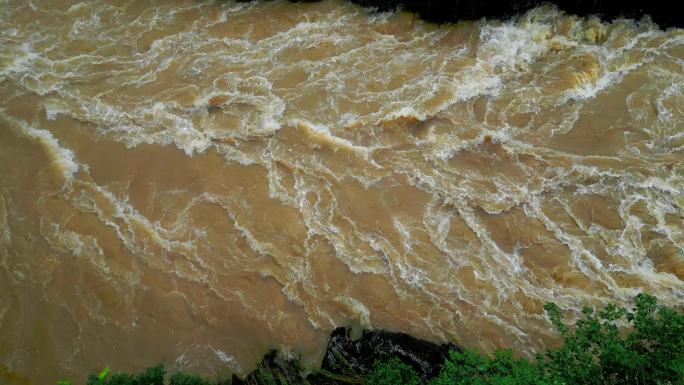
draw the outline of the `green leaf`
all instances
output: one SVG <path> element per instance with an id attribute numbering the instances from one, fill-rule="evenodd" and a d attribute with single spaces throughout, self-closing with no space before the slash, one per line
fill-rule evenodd
<path id="1" fill-rule="evenodd" d="M 98 378 L 101 382 L 102 381 L 107 377 L 110 371 L 110 368 L 108 367 L 106 367 L 99 373 Z"/>

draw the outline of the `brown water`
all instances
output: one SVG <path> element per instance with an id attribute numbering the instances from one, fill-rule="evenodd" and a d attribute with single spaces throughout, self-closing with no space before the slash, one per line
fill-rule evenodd
<path id="1" fill-rule="evenodd" d="M 451 341 L 486 351 L 511 346 L 521 355 L 555 343 L 541 306 L 551 299 L 571 313 L 584 304 L 625 303 L 642 290 L 656 294 L 666 304 L 680 306 L 684 300 L 684 31 L 622 20 L 607 24 L 594 19 L 565 16 L 555 8 L 538 8 L 513 21 L 484 21 L 437 27 L 405 14 L 375 14 L 338 0 L 312 4 L 118 0 L 78 3 L 72 0 L 0 0 L 0 384 L 48 384 L 65 377 L 80 380 L 87 373 L 109 364 L 114 370 L 133 370 L 162 361 L 174 368 L 206 371 L 220 366 L 244 375 L 272 348 L 315 367 L 332 328 L 347 325 L 403 331 L 434 341 Z"/>

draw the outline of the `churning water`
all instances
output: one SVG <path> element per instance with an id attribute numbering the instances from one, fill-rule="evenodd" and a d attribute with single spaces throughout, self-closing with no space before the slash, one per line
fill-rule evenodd
<path id="1" fill-rule="evenodd" d="M 597 19 L 569 16 L 552 7 L 540 7 L 509 21 L 486 20 L 441 26 L 425 23 L 406 13 L 374 13 L 339 0 L 297 5 L 282 1 L 249 3 L 178 0 L 0 0 L 0 382 L 46 385 L 66 376 L 77 379 L 102 366 L 129 371 L 160 362 L 191 371 L 223 366 L 241 374 L 251 370 L 267 350 L 276 349 L 315 367 L 332 328 L 345 325 L 401 331 L 434 341 L 450 341 L 487 351 L 510 346 L 522 355 L 555 343 L 541 306 L 551 299 L 570 312 L 585 304 L 628 303 L 640 290 L 655 294 L 666 304 L 680 306 L 684 298 L 684 30 L 663 30 L 646 20 L 603 23 Z"/>

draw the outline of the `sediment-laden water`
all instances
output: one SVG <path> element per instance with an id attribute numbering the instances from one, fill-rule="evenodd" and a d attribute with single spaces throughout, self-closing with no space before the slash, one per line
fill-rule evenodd
<path id="1" fill-rule="evenodd" d="M 0 0 L 0 383 L 45 385 L 64 377 L 80 379 L 88 372 L 106 365 L 122 371 L 162 362 L 193 371 L 224 367 L 243 374 L 252 369 L 266 351 L 275 348 L 314 367 L 333 328 L 345 325 L 401 331 L 434 341 L 450 341 L 487 351 L 510 346 L 522 355 L 555 343 L 541 306 L 550 299 L 571 312 L 583 305 L 628 301 L 641 290 L 657 295 L 664 304 L 682 306 L 684 292 L 684 30 L 663 30 L 646 20 L 602 23 L 597 19 L 568 16 L 551 7 L 537 8 L 514 20 L 469 22 L 440 26 L 425 23 L 406 13 L 373 13 L 345 2 L 329 0 L 314 4 L 208 2 L 184 0 L 142 1 Z"/>

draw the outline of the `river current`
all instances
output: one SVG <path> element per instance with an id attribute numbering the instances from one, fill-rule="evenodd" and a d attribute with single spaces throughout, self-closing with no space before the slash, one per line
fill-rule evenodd
<path id="1" fill-rule="evenodd" d="M 0 0 L 0 384 L 50 384 L 63 377 L 77 380 L 102 367 L 133 371 L 162 361 L 172 368 L 210 372 L 216 367 L 246 375 L 271 348 L 315 368 L 334 327 L 377 328 L 404 332 L 435 342 L 450 341 L 487 352 L 510 346 L 521 356 L 558 343 L 541 306 L 553 300 L 572 317 L 583 305 L 628 304 L 639 291 L 653 293 L 666 305 L 682 306 L 684 295 L 684 30 L 660 28 L 646 19 L 605 21 L 568 15 L 551 6 L 537 8 L 510 20 L 483 20 L 436 26 L 405 12 L 378 13 L 338 0 L 314 3 L 157 0 Z"/>

